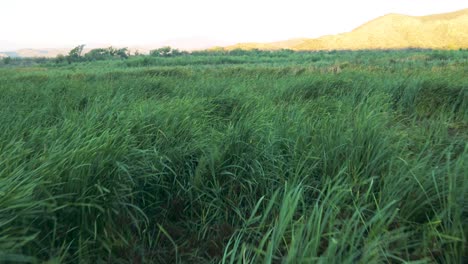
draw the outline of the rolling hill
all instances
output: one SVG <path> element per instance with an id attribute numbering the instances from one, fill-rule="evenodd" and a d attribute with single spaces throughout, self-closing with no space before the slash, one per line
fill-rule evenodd
<path id="1" fill-rule="evenodd" d="M 459 11 L 448 13 L 423 16 L 411 16 L 399 14 L 389 14 L 378 18 L 364 24 L 350 32 L 334 35 L 329 35 L 314 39 L 310 39 L 302 38 L 270 43 L 242 43 L 226 47 L 227 50 L 238 49 L 273 49 L 312 50 L 348 50 L 371 49 L 391 49 L 414 48 L 441 49 L 449 49 L 468 48 L 468 9 L 464 9 Z"/>

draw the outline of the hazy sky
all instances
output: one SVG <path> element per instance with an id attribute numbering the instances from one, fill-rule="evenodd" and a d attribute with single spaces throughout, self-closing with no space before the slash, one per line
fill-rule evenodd
<path id="1" fill-rule="evenodd" d="M 83 43 L 98 43 L 118 45 L 145 45 L 171 39 L 198 37 L 228 42 L 244 42 L 249 41 L 262 42 L 301 37 L 316 37 L 327 34 L 334 34 L 349 31 L 367 21 L 388 13 L 401 13 L 411 15 L 422 15 L 454 11 L 468 7 L 466 0 L 310 0 L 168 0 L 164 1 L 154 0 L 0 0 L 0 50 L 30 47 L 34 48 L 45 47 L 64 47 L 73 46 Z"/>

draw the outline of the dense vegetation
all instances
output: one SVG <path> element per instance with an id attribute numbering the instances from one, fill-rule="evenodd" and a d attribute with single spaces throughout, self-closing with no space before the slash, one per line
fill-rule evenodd
<path id="1" fill-rule="evenodd" d="M 468 208 L 467 204 L 468 116 L 468 51 L 411 51 L 322 52 L 306 53 L 253 51 L 232 53 L 206 52 L 176 56 L 134 56 L 122 59 L 68 63 L 49 60 L 27 67 L 18 67 L 10 60 L 0 71 L 0 262 L 105 263 L 387 263 L 462 263 L 467 257 Z"/>

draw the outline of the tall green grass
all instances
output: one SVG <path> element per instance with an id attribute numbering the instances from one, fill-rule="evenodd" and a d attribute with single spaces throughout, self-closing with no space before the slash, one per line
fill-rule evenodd
<path id="1" fill-rule="evenodd" d="M 125 61 L 111 61 L 65 65 L 44 65 L 35 68 L 11 67 L 0 69 L 0 262 L 47 263 L 429 263 L 461 263 L 466 260 L 468 223 L 467 196 L 468 85 L 466 51 L 437 52 L 429 51 L 264 54 L 258 57 L 215 55 L 163 58 L 136 57 Z"/>

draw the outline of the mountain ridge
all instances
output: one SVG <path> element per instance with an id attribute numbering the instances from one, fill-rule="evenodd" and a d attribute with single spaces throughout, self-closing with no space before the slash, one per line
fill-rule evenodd
<path id="1" fill-rule="evenodd" d="M 316 38 L 298 38 L 266 43 L 257 43 L 253 42 L 236 44 L 227 46 L 219 46 L 227 43 L 201 38 L 189 38 L 167 41 L 151 45 L 144 45 L 129 47 L 132 52 L 138 51 L 143 54 L 147 54 L 151 49 L 163 46 L 167 46 L 187 50 L 219 49 L 223 50 L 246 49 L 276 50 L 280 49 L 303 50 L 349 50 L 372 49 L 398 49 L 411 48 L 434 49 L 451 49 L 468 48 L 468 8 L 452 12 L 420 16 L 413 16 L 395 13 L 391 13 L 378 17 L 363 24 L 348 32 L 332 35 L 327 35 Z M 0 58 L 5 57 L 55 57 L 60 54 L 66 55 L 72 48 L 20 49 L 6 52 L 0 52 Z M 84 52 L 89 51 L 91 47 L 87 47 Z"/>
<path id="2" fill-rule="evenodd" d="M 452 12 L 421 16 L 412 16 L 395 13 L 391 13 L 376 18 L 361 25 L 349 32 L 332 35 L 328 35 L 317 38 L 308 38 L 294 39 L 276 42 L 266 43 L 240 43 L 223 48 L 228 50 L 237 49 L 266 49 L 319 50 L 348 50 L 371 49 L 396 49 L 413 48 L 436 49 L 449 49 L 468 48 L 468 8 Z"/>

